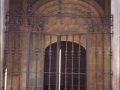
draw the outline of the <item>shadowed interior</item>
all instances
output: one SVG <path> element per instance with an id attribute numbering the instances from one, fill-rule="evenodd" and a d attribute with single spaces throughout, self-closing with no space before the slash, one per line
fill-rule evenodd
<path id="1" fill-rule="evenodd" d="M 69 90 L 72 88 L 72 83 L 73 85 L 73 89 L 76 90 L 80 88 L 80 89 L 85 90 L 86 90 L 86 50 L 83 48 L 85 47 L 79 46 L 79 44 L 74 43 L 65 41 L 61 41 L 61 83 L 60 87 L 61 89 L 59 90 L 63 90 L 65 89 L 65 85 L 66 85 L 66 89 Z M 50 90 L 55 90 L 56 84 L 56 64 L 57 52 L 58 54 L 57 49 L 57 43 L 53 43 L 55 44 L 51 44 L 51 47 L 50 45 L 46 48 L 45 53 L 44 70 L 44 90 L 49 90 L 49 83 L 50 85 Z M 50 55 L 50 46 L 51 48 L 52 53 L 51 58 L 51 62 L 50 61 L 50 57 L 49 59 Z M 51 71 L 49 67 L 49 66 L 51 64 Z M 81 56 L 79 53 L 80 50 Z M 67 52 L 66 50 L 67 47 Z M 50 84 L 49 82 L 50 79 Z M 73 57 L 72 55 L 73 53 Z M 80 55 L 80 59 L 79 57 Z M 66 58 L 67 56 L 67 60 Z"/>

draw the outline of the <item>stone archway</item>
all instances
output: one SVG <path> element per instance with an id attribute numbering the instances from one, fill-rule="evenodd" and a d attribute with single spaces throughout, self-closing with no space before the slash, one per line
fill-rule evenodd
<path id="1" fill-rule="evenodd" d="M 111 74 L 109 70 L 112 67 L 109 67 L 109 55 L 105 52 L 109 52 L 110 46 L 109 42 L 107 42 L 110 32 L 107 37 L 106 33 L 100 31 L 100 32 L 97 31 L 96 26 L 92 28 L 92 24 L 98 23 L 101 19 L 100 18 L 96 19 L 97 18 L 90 20 L 94 23 L 87 23 L 90 27 L 86 28 L 86 26 L 81 28 L 80 26 L 86 25 L 87 24 L 81 22 L 84 22 L 88 20 L 88 14 L 92 17 L 90 18 L 97 16 L 104 15 L 97 11 L 96 8 L 91 5 L 88 5 L 88 3 L 80 1 L 79 2 L 75 1 L 71 2 L 66 1 L 61 4 L 61 13 L 57 13 L 57 3 L 51 2 L 44 5 L 38 8 L 34 13 L 35 15 L 31 15 L 29 15 L 33 17 L 34 21 L 33 26 L 38 27 L 38 30 L 34 29 L 29 21 L 30 21 L 31 17 L 25 18 L 27 22 L 28 19 L 28 28 L 26 28 L 22 31 L 27 39 L 25 39 L 23 45 L 24 45 L 23 49 L 24 51 L 28 51 L 27 57 L 23 56 L 22 55 L 22 60 L 24 59 L 24 61 L 22 61 L 22 65 L 25 65 L 20 68 L 27 71 L 25 74 L 23 73 L 20 74 L 19 72 L 17 77 L 22 80 L 18 81 L 19 87 L 18 87 L 19 89 L 21 83 L 21 87 L 25 86 L 23 88 L 27 87 L 27 90 L 30 89 L 37 89 L 37 88 L 41 89 L 43 88 L 42 83 L 43 85 L 43 76 L 44 72 L 42 72 L 44 67 L 43 68 L 44 59 L 44 55 L 43 48 L 44 50 L 47 45 L 52 45 L 50 44 L 57 41 L 57 39 L 53 37 L 55 36 L 56 37 L 62 35 L 61 40 L 61 41 L 65 41 L 66 37 L 68 37 L 68 41 L 73 41 L 73 38 L 76 43 L 82 44 L 82 46 L 86 47 L 87 53 L 87 87 L 86 85 L 87 90 L 104 89 L 110 89 L 111 87 L 106 86 L 112 83 L 108 83 L 111 79 Z M 17 81 L 15 83 L 15 75 L 13 76 L 14 67 L 12 67 L 11 75 L 9 81 L 10 82 L 11 81 L 12 82 L 9 87 L 13 88 L 13 80 L 15 84 Z M 14 39 L 10 38 L 9 41 L 13 39 L 13 44 L 11 44 L 13 49 L 10 50 L 13 52 L 9 53 L 9 57 L 11 53 L 13 58 L 14 56 Z M 20 46 L 18 55 L 21 57 L 21 45 Z M 23 76 L 26 80 L 26 86 L 25 85 L 22 78 Z M 25 35 L 26 29 L 28 30 L 29 26 L 31 30 L 26 32 L 28 33 L 26 34 Z M 95 29 L 92 31 L 88 32 L 90 28 Z M 39 14 L 40 12 L 40 17 L 36 17 L 38 12 Z M 84 20 L 84 17 L 81 19 L 80 15 L 81 16 L 86 16 Z M 51 36 L 53 36 L 52 42 L 50 40 Z M 25 46 L 26 42 L 27 42 L 28 47 Z M 91 12 L 90 10 L 86 11 L 86 9 L 91 9 Z M 99 29 L 103 29 L 102 25 Z M 81 43 L 79 40 L 80 36 L 81 38 Z M 11 58 L 10 61 L 15 62 Z M 68 21 L 69 18 L 71 22 L 66 22 Z M 48 29 L 47 33 L 44 31 Z M 19 62 L 18 64 L 17 62 L 18 66 L 20 66 Z M 83 24 L 81 24 L 81 25 L 77 23 L 81 23 Z M 17 41 L 17 42 L 21 44 L 19 41 Z M 45 16 L 44 15 L 49 15 L 47 16 L 49 17 Z M 76 22 L 76 19 L 77 19 L 78 22 Z M 47 21 L 49 22 L 47 24 L 46 20 Z M 87 29 L 86 31 L 83 29 Z M 95 84 L 95 86 L 91 85 Z M 75 20 L 74 15 L 76 18 Z M 48 18 L 44 18 L 44 17 L 46 17 Z M 62 20 L 62 21 L 59 20 L 63 19 Z M 23 25 L 24 27 L 23 23 L 21 26 Z M 35 20 L 34 17 L 34 16 L 35 16 Z M 63 16 L 62 18 L 60 17 Z"/>
<path id="2" fill-rule="evenodd" d="M 90 2 L 86 0 L 84 1 L 80 0 L 82 1 L 77 0 L 71 1 L 66 0 L 62 1 L 64 5 L 66 3 L 67 4 L 71 4 L 80 6 L 84 6 L 83 7 L 78 9 L 84 9 L 82 8 L 86 9 L 88 6 L 89 4 L 91 8 L 94 8 L 94 11 L 100 12 L 99 13 L 99 15 L 105 15 L 105 14 L 102 8 L 101 7 L 96 1 L 92 0 Z M 40 0 L 36 2 L 32 7 L 32 9 L 34 13 L 39 11 L 37 10 L 41 8 L 42 11 L 42 6 L 45 10 L 45 8 L 50 7 L 56 5 L 58 5 L 58 2 L 56 1 L 51 0 L 53 1 L 46 0 L 48 1 L 46 1 L 41 3 L 41 1 Z M 38 13 L 42 13 L 44 12 L 40 12 Z M 57 9 L 57 8 L 56 7 L 56 9 Z M 98 11 L 98 10 L 99 10 L 100 11 Z"/>
<path id="3" fill-rule="evenodd" d="M 70 90 L 73 86 L 73 89 L 77 90 L 78 89 L 86 90 L 86 51 L 82 46 L 78 46 L 80 45 L 75 43 L 70 42 L 66 41 L 61 41 L 61 48 L 60 46 L 61 52 L 61 63 L 58 64 L 62 65 L 60 67 L 61 71 L 60 69 L 60 90 L 65 90 L 63 89 Z M 57 85 L 56 81 L 57 71 L 57 43 L 54 43 L 50 45 L 46 48 L 45 52 L 44 67 L 44 89 L 42 90 L 49 90 L 47 89 L 53 90 L 55 89 Z M 74 60 L 72 57 L 72 51 L 71 53 L 73 45 L 74 44 Z M 79 50 L 80 49 L 81 54 L 79 57 Z M 66 53 L 66 49 L 68 50 Z M 50 52 L 51 49 L 51 53 Z M 51 56 L 49 55 L 51 54 Z"/>

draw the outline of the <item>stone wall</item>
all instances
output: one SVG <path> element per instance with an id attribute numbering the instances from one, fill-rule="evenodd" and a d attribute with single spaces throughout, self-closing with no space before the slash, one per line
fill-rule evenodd
<path id="1" fill-rule="evenodd" d="M 113 51 L 113 60 L 112 64 L 113 74 L 113 89 L 116 90 L 120 90 L 120 1 L 118 0 L 112 0 L 111 5 L 111 14 L 112 14 L 114 18 L 113 29 L 112 27 L 113 37 L 112 43 Z"/>

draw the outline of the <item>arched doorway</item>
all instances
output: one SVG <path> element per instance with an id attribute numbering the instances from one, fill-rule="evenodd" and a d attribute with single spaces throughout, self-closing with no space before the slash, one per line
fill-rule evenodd
<path id="1" fill-rule="evenodd" d="M 6 25 L 7 26 L 5 34 L 6 38 L 5 43 L 4 72 L 4 80 L 8 81 L 7 86 L 7 90 L 13 89 L 17 90 L 16 88 L 24 90 L 38 90 L 36 89 L 43 90 L 58 90 L 62 89 L 69 90 L 80 90 L 78 89 L 87 90 L 111 90 L 112 86 L 112 75 L 111 62 L 112 58 L 111 39 L 112 34 L 111 31 L 112 21 L 110 24 L 111 18 L 113 22 L 113 16 L 111 17 L 105 16 L 105 13 L 101 7 L 93 0 L 90 1 L 76 0 L 71 1 L 67 0 L 62 1 L 62 3 L 58 3 L 53 0 L 48 2 L 48 0 L 44 2 L 42 0 L 38 0 L 32 7 L 33 12 L 31 14 L 31 7 L 28 7 L 28 13 L 20 13 L 13 15 L 8 13 L 6 16 L 7 20 Z M 75 48 L 79 49 L 73 42 L 79 43 L 78 47 L 81 44 L 86 47 L 85 60 L 86 65 L 82 64 L 82 46 L 80 47 L 80 50 L 75 51 Z M 59 44 L 56 39 L 60 36 L 64 36 L 60 41 L 64 41 L 68 37 L 71 42 L 70 46 L 68 45 L 70 42 L 65 42 L 65 45 L 61 42 Z M 44 55 L 44 50 L 47 45 L 51 45 L 46 48 L 45 58 L 46 56 L 47 58 L 43 59 Z M 6 73 L 5 68 L 8 68 L 8 74 L 6 79 L 5 75 Z M 82 72 L 82 65 L 86 67 L 84 72 Z M 53 36 L 54 39 L 51 42 L 49 36 Z M 66 48 L 62 49 L 62 45 L 68 46 L 66 51 Z M 79 35 L 81 39 L 81 42 L 79 42 Z M 53 44 L 54 42 L 57 42 L 53 47 Z M 70 36 L 74 37 L 75 35 L 75 40 Z M 22 5 L 25 6 L 32 6 L 30 5 Z M 103 7 L 108 13 L 108 8 L 107 10 Z M 60 11 L 60 7 L 62 7 L 61 9 Z M 49 48 L 48 50 L 47 52 L 47 48 Z M 60 50 L 62 51 L 60 54 Z M 15 33 L 15 38 L 14 36 Z"/>
<path id="2" fill-rule="evenodd" d="M 42 90 L 55 90 L 56 88 L 56 84 L 59 84 L 57 83 L 56 82 L 56 78 L 57 74 L 60 74 L 60 90 L 71 90 L 73 87 L 73 90 L 81 89 L 82 90 L 86 90 L 86 51 L 83 46 L 80 45 L 73 42 L 63 41 L 60 42 L 61 56 L 60 54 L 61 58 L 61 61 L 59 61 L 59 65 L 60 73 L 56 73 L 58 72 L 57 69 L 57 52 L 58 54 L 57 50 L 58 46 L 57 43 L 54 43 L 48 46 L 45 50 L 44 68 L 44 89 Z"/>

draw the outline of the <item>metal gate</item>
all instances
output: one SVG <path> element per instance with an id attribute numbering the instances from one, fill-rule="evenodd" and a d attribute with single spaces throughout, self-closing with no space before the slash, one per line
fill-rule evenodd
<path id="1" fill-rule="evenodd" d="M 44 90 L 59 90 L 57 89 L 64 90 L 64 89 L 67 90 L 73 89 L 71 90 L 76 90 L 80 88 L 84 90 L 86 89 L 86 57 L 86 52 L 84 48 L 85 47 L 80 46 L 80 41 L 82 40 L 79 40 L 79 44 L 74 43 L 74 38 L 75 36 L 57 36 L 57 43 L 51 44 L 51 41 L 49 47 L 47 47 L 45 51 L 46 51 L 44 65 Z M 68 42 L 68 38 L 70 37 L 72 38 L 72 42 Z M 83 35 L 77 35 L 77 38 L 81 39 L 79 38 Z M 61 41 L 61 39 L 64 37 L 65 39 L 65 41 Z M 51 39 L 50 42 L 52 39 L 51 37 Z M 50 67 L 45 67 L 48 66 Z"/>
<path id="2" fill-rule="evenodd" d="M 6 23 L 7 28 L 5 32 L 5 46 L 4 69 L 4 90 L 112 90 L 112 81 L 111 61 L 112 57 L 111 40 L 111 34 L 112 36 L 111 29 L 112 23 L 111 21 L 113 17 L 112 16 L 108 17 L 104 16 L 100 17 L 91 17 L 89 13 L 88 16 L 76 16 L 65 14 L 52 15 L 48 16 L 42 15 L 33 15 L 29 14 L 25 15 L 14 15 L 6 14 L 9 19 Z"/>

